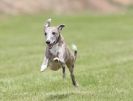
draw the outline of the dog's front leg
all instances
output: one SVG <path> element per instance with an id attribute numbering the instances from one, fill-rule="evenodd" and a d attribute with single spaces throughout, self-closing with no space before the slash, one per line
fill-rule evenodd
<path id="1" fill-rule="evenodd" d="M 41 71 L 42 72 L 48 67 L 48 63 L 49 59 L 45 57 L 41 66 L 40 72 Z"/>

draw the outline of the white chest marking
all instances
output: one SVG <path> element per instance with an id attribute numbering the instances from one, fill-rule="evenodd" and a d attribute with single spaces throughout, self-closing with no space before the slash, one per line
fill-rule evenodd
<path id="1" fill-rule="evenodd" d="M 57 44 L 53 46 L 50 50 L 51 53 L 56 56 L 58 54 L 59 50 L 59 48 L 58 44 Z"/>

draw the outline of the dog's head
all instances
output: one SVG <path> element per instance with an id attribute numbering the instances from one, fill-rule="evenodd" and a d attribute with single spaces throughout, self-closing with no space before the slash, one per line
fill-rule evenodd
<path id="1" fill-rule="evenodd" d="M 63 24 L 58 25 L 60 26 L 51 27 L 51 19 L 48 19 L 45 24 L 44 27 L 44 33 L 45 37 L 46 41 L 45 39 L 47 45 L 48 45 L 49 48 L 53 48 L 51 47 L 58 42 L 60 35 L 61 30 L 62 30 L 65 25 Z"/>

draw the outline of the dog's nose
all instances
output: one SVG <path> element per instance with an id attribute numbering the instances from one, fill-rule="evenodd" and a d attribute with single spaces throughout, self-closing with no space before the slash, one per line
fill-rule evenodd
<path id="1" fill-rule="evenodd" d="M 47 39 L 46 44 L 50 44 L 50 41 L 48 40 Z"/>

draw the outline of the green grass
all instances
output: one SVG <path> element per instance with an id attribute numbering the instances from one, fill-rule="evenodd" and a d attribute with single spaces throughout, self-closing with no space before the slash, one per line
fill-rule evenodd
<path id="1" fill-rule="evenodd" d="M 43 57 L 43 52 L 45 47 L 43 35 L 43 22 L 49 17 L 44 15 L 32 16 L 22 16 L 8 17 L 0 19 L 0 101 L 133 101 L 133 22 L 133 18 L 131 14 L 125 15 L 91 15 L 69 16 L 52 16 L 54 26 L 55 25 L 63 23 L 66 25 L 62 33 L 65 39 L 69 46 L 73 43 L 77 44 L 78 48 L 78 58 L 76 64 L 75 71 L 75 75 L 79 85 L 78 89 L 72 86 L 68 69 L 67 72 L 66 78 L 64 81 L 62 78 L 62 74 L 61 70 L 54 72 L 49 69 L 42 73 L 39 71 L 40 67 Z"/>

